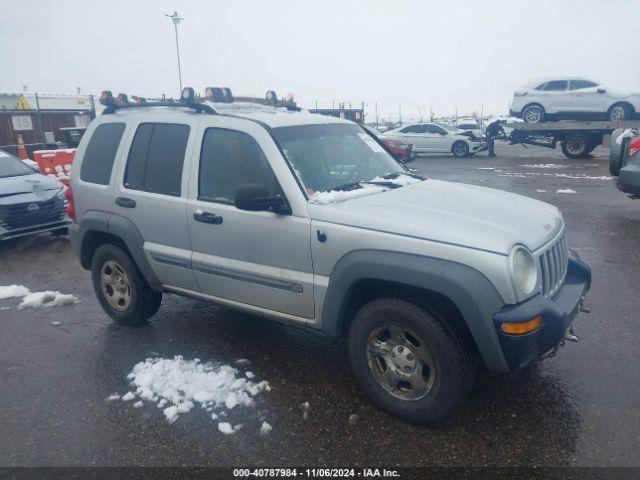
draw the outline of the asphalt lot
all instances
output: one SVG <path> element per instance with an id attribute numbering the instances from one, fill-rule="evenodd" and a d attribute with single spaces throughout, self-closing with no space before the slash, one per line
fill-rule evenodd
<path id="1" fill-rule="evenodd" d="M 638 328 L 640 269 L 640 200 L 631 200 L 616 190 L 607 176 L 607 150 L 597 149 L 591 158 L 571 162 L 555 151 L 497 144 L 498 158 L 421 157 L 410 166 L 425 176 L 512 191 L 558 205 L 567 219 L 569 244 L 593 267 L 593 286 L 587 301 L 593 313 L 579 315 L 574 325 L 581 343 L 568 345 L 525 375 L 486 375 L 464 407 L 452 417 L 428 426 L 415 427 L 376 409 L 359 389 L 350 370 L 346 348 L 312 332 L 167 294 L 162 308 L 146 328 L 125 328 L 114 325 L 100 309 L 91 288 L 89 273 L 81 269 L 66 239 L 44 235 L 0 243 L 0 285 L 22 284 L 33 290 L 56 290 L 77 295 L 82 303 L 70 306 L 17 311 L 17 299 L 0 300 L 0 331 L 0 466 L 89 465 L 310 465 L 315 466 L 374 465 L 401 466 L 454 465 L 640 465 L 640 356 Z M 129 391 L 127 375 L 135 364 L 148 357 L 176 355 L 231 364 L 240 357 L 249 359 L 258 380 L 268 380 L 273 390 L 257 397 L 255 409 L 235 408 L 230 415 L 246 427 L 232 435 L 223 435 L 204 411 L 196 409 L 170 425 L 155 405 L 134 408 L 131 403 L 104 400 L 111 394 Z M 259 436 L 258 427 L 264 417 L 273 427 L 271 434 Z M 303 415 L 302 402 L 310 402 L 306 420 Z M 577 193 L 560 194 L 555 191 L 569 188 Z M 348 422 L 351 414 L 359 415 L 357 423 Z M 538 168 L 533 164 L 552 164 L 556 167 Z"/>

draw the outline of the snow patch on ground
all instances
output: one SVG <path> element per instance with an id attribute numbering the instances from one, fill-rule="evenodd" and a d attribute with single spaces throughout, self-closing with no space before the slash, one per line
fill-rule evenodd
<path id="1" fill-rule="evenodd" d="M 19 297 L 23 297 L 29 294 L 31 290 L 21 285 L 17 285 L 13 284 L 8 286 L 0 286 L 0 299 L 5 299 Z"/>
<path id="2" fill-rule="evenodd" d="M 263 421 L 261 426 L 260 429 L 260 433 L 263 435 L 265 435 L 271 432 L 272 431 L 272 427 L 268 422 L 264 421 Z"/>
<path id="3" fill-rule="evenodd" d="M 555 192 L 559 194 L 570 194 L 577 193 L 577 191 L 570 189 L 559 189 Z"/>
<path id="4" fill-rule="evenodd" d="M 528 164 L 522 165 L 523 167 L 528 168 L 550 169 L 558 169 L 569 168 L 565 165 L 563 165 L 548 163 L 550 164 Z"/>
<path id="5" fill-rule="evenodd" d="M 18 306 L 18 310 L 29 308 L 39 309 L 48 307 L 69 305 L 79 303 L 79 299 L 71 294 L 62 294 L 58 291 L 46 291 L 44 292 L 35 292 L 25 295 L 22 301 Z"/>
<path id="6" fill-rule="evenodd" d="M 267 381 L 253 382 L 249 379 L 256 377 L 252 372 L 245 372 L 243 376 L 237 369 L 227 365 L 219 365 L 209 362 L 203 363 L 198 359 L 186 360 L 181 356 L 177 356 L 172 359 L 156 358 L 149 358 L 135 365 L 131 373 L 127 376 L 135 390 L 122 396 L 123 401 L 139 400 L 133 406 L 140 407 L 144 401 L 156 403 L 158 408 L 162 409 L 166 419 L 172 424 L 181 415 L 191 411 L 198 405 L 210 413 L 211 420 L 216 420 L 238 406 L 254 407 L 254 397 L 263 392 L 271 390 Z M 218 427 L 222 433 L 229 434 L 239 430 L 243 425 L 232 426 L 228 422 L 219 422 Z M 249 360 L 241 359 L 236 364 L 250 364 Z M 218 408 L 218 414 L 211 411 Z"/>

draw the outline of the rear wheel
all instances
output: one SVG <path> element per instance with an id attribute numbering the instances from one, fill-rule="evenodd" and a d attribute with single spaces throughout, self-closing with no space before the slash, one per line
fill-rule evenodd
<path id="1" fill-rule="evenodd" d="M 622 103 L 618 103 L 613 105 L 609 110 L 609 119 L 612 121 L 623 121 L 630 120 L 632 116 L 632 110 L 630 106 L 626 104 Z"/>
<path id="2" fill-rule="evenodd" d="M 525 123 L 540 123 L 544 120 L 545 114 L 543 107 L 539 105 L 529 105 L 524 108 L 522 112 L 522 117 Z"/>
<path id="3" fill-rule="evenodd" d="M 128 254 L 118 247 L 109 243 L 99 247 L 94 253 L 91 266 L 93 287 L 100 304 L 107 314 L 116 322 L 123 325 L 141 325 L 158 311 L 162 297 L 162 293 L 152 290 Z"/>
<path id="4" fill-rule="evenodd" d="M 573 159 L 582 158 L 589 154 L 590 140 L 586 135 L 579 133 L 574 133 L 566 136 L 562 141 L 561 148 L 566 157 Z"/>
<path id="5" fill-rule="evenodd" d="M 462 141 L 457 141 L 452 145 L 451 150 L 454 156 L 458 158 L 462 158 L 468 156 L 469 154 L 469 146 L 466 142 Z"/>
<path id="6" fill-rule="evenodd" d="M 401 298 L 388 297 L 373 300 L 364 305 L 356 314 L 349 332 L 349 352 L 353 369 L 361 386 L 372 400 L 383 409 L 412 422 L 422 423 L 448 415 L 470 392 L 477 374 L 477 365 L 464 338 L 447 325 L 446 320 L 430 309 Z"/>

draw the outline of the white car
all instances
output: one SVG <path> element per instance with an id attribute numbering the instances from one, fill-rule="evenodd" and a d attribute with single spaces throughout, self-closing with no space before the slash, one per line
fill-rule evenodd
<path id="1" fill-rule="evenodd" d="M 615 121 L 629 120 L 635 117 L 640 110 L 640 94 L 617 88 L 604 85 L 586 78 L 574 77 L 555 77 L 538 79 L 530 82 L 515 92 L 510 109 L 510 115 L 521 118 L 528 123 L 539 123 L 543 121 L 562 118 L 567 119 L 595 119 L 604 118 Z"/>
<path id="2" fill-rule="evenodd" d="M 412 123 L 383 133 L 381 136 L 401 139 L 413 144 L 415 153 L 451 153 L 457 157 L 465 157 L 475 153 L 484 149 L 485 145 L 482 140 L 455 127 L 442 123 Z"/>

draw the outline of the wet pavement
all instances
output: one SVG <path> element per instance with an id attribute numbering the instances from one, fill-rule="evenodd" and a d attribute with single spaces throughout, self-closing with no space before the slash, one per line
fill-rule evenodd
<path id="1" fill-rule="evenodd" d="M 477 465 L 640 465 L 640 349 L 638 343 L 640 264 L 640 200 L 631 200 L 616 190 L 608 176 L 606 150 L 598 148 L 590 159 L 569 161 L 556 151 L 498 144 L 499 158 L 422 157 L 410 166 L 426 176 L 502 189 L 554 203 L 564 212 L 570 245 L 593 267 L 593 286 L 587 302 L 593 313 L 579 315 L 575 324 L 581 343 L 564 346 L 555 357 L 520 375 L 485 375 L 465 405 L 450 418 L 427 426 L 413 426 L 373 407 L 357 386 L 350 369 L 346 347 L 300 327 L 288 326 L 185 298 L 165 294 L 161 310 L 145 328 L 116 327 L 100 309 L 91 288 L 89 273 L 81 269 L 66 239 L 44 235 L 0 243 L 0 285 L 23 284 L 33 291 L 58 290 L 79 296 L 81 304 L 38 310 L 17 310 L 18 299 L 0 300 L 0 329 L 0 466 L 31 465 L 308 465 L 319 466 L 372 465 L 400 466 Z M 169 425 L 159 409 L 149 403 L 138 409 L 121 401 L 105 402 L 109 394 L 129 391 L 127 375 L 136 363 L 150 357 L 175 355 L 230 364 L 240 358 L 249 359 L 257 380 L 268 380 L 273 390 L 257 396 L 255 408 L 237 407 L 229 413 L 230 421 L 246 425 L 236 434 L 224 436 L 204 410 L 196 409 Z M 258 431 L 262 418 L 274 427 L 269 435 L 260 435 Z M 303 419 L 303 402 L 309 402 L 308 417 Z M 533 164 L 553 164 L 557 167 L 537 168 Z M 569 194 L 554 193 L 568 188 L 577 192 Z M 350 415 L 358 414 L 358 421 L 350 424 Z"/>

